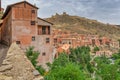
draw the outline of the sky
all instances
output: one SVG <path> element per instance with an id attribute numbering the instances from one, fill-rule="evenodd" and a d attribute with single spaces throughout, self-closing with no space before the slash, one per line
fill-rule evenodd
<path id="1" fill-rule="evenodd" d="M 25 0 L 31 3 L 32 4 L 37 4 L 35 5 L 39 8 L 38 12 L 38 16 L 42 18 L 45 18 L 50 17 L 55 14 L 57 13 L 62 14 L 64 12 L 66 12 L 71 15 L 75 15 L 88 18 L 90 19 L 94 19 L 104 23 L 107 23 L 120 25 L 120 0 Z M 5 8 L 8 6 L 6 5 L 12 4 L 16 2 L 25 1 L 23 0 L 2 0 L 2 7 Z"/>

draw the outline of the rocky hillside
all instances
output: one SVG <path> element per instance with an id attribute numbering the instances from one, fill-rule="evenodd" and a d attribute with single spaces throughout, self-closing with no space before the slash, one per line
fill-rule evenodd
<path id="1" fill-rule="evenodd" d="M 120 25 L 115 25 L 119 27 L 120 27 Z"/>
<path id="2" fill-rule="evenodd" d="M 64 13 L 60 15 L 56 13 L 56 15 L 54 15 L 50 18 L 45 19 L 53 23 L 54 25 L 53 27 L 58 29 L 67 30 L 74 32 L 76 32 L 82 34 L 98 34 L 100 36 L 108 36 L 112 38 L 119 39 L 120 37 L 120 28 L 114 25 L 106 24 L 99 22 L 98 21 L 85 18 L 84 17 L 74 16 L 69 15 L 64 12 Z"/>

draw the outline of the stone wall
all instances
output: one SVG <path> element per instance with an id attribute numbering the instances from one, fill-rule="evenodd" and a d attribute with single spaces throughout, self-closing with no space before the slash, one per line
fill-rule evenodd
<path id="1" fill-rule="evenodd" d="M 43 80 L 43 78 L 38 74 L 36 74 L 37 72 L 31 63 L 27 58 L 25 55 L 25 53 L 15 44 L 17 43 L 13 43 L 9 49 L 7 53 L 7 55 L 5 59 L 3 61 L 2 65 L 0 67 L 0 80 Z"/>
<path id="2" fill-rule="evenodd" d="M 36 42 L 31 45 L 35 46 L 35 51 L 39 51 L 40 53 L 40 54 L 38 58 L 38 59 L 39 64 L 37 65 L 41 65 L 46 69 L 47 68 L 46 63 L 50 62 L 51 64 L 53 61 L 53 50 L 52 43 L 52 39 L 51 35 L 41 35 L 39 36 L 40 35 L 36 36 Z M 46 38 L 49 38 L 49 43 L 46 43 Z"/>

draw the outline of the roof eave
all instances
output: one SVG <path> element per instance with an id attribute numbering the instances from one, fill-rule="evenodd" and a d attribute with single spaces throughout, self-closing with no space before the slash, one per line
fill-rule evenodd
<path id="1" fill-rule="evenodd" d="M 38 19 L 39 19 L 51 24 L 51 25 L 55 25 L 54 24 L 50 22 L 38 17 Z"/>
<path id="2" fill-rule="evenodd" d="M 11 8 L 12 7 L 17 4 L 19 4 L 25 2 L 33 7 L 37 9 L 39 9 L 39 8 L 33 5 L 26 1 L 21 1 L 23 2 L 20 2 L 13 4 L 7 6 L 6 10 L 1 19 L 4 19 L 10 10 Z"/>

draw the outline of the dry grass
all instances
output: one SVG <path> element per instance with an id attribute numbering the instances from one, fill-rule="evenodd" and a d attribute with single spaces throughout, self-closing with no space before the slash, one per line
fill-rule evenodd
<path id="1" fill-rule="evenodd" d="M 64 14 L 60 15 L 58 14 L 53 16 L 50 18 L 45 19 L 51 22 L 55 24 L 54 25 L 53 27 L 58 29 L 67 30 L 74 32 L 76 32 L 82 34 L 98 34 L 100 36 L 106 36 L 111 38 L 118 39 L 120 38 L 120 27 L 114 25 L 106 24 L 99 22 L 95 20 L 91 20 L 83 17 L 73 16 L 71 16 L 67 14 Z"/>

